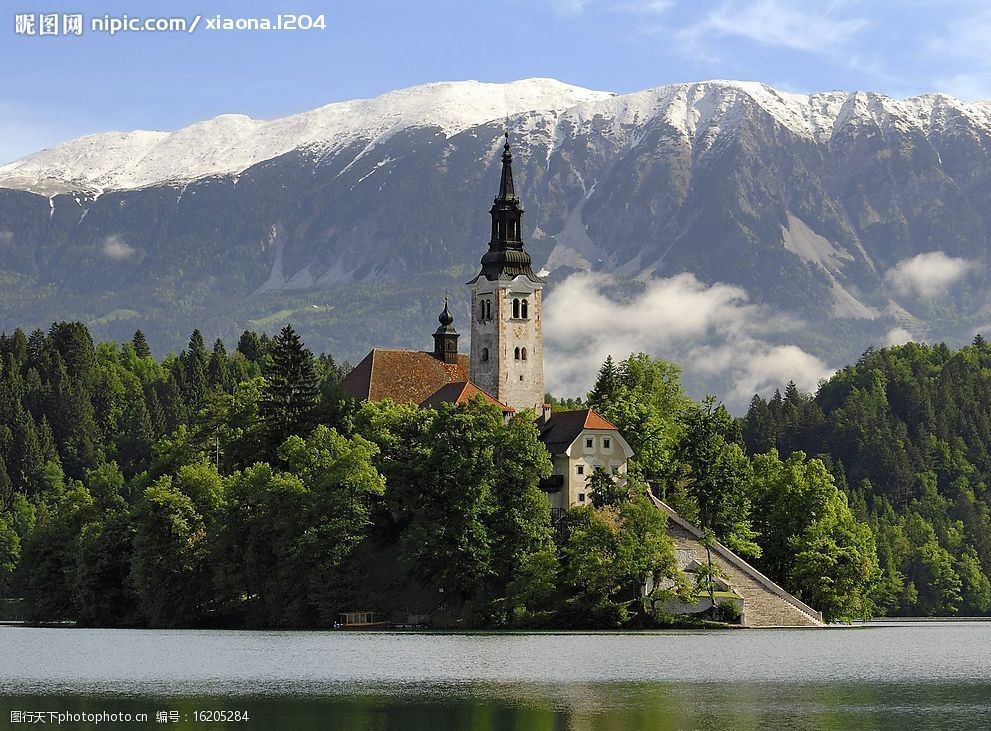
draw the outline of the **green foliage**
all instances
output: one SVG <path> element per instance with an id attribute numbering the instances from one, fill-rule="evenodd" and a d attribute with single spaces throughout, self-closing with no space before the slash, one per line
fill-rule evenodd
<path id="1" fill-rule="evenodd" d="M 635 453 L 635 460 L 631 466 L 632 473 L 645 481 L 658 495 L 665 496 L 675 479 L 677 471 L 673 453 L 682 433 L 678 415 L 692 404 L 680 387 L 680 369 L 674 364 L 641 354 L 632 354 L 618 365 L 614 364 L 610 355 L 600 372 L 598 379 L 588 398 L 588 405 L 618 427 Z"/>
<path id="2" fill-rule="evenodd" d="M 123 626 L 329 626 L 341 610 L 370 609 L 395 618 L 426 613 L 445 626 L 621 626 L 653 623 L 657 599 L 682 591 L 662 513 L 651 504 L 649 493 L 658 494 L 729 547 L 752 557 L 765 572 L 834 620 L 884 612 L 924 615 L 991 612 L 991 499 L 986 475 L 991 466 L 991 348 L 981 341 L 954 354 L 944 347 L 907 346 L 869 353 L 810 396 L 791 386 L 768 401 L 755 397 L 747 418 L 736 422 L 712 399 L 695 404 L 682 393 L 677 367 L 641 354 L 604 365 L 588 403 L 617 425 L 638 454 L 622 479 L 598 469 L 590 477 L 593 505 L 573 509 L 552 529 L 547 498 L 536 486 L 551 467 L 529 412 L 509 419 L 482 401 L 430 410 L 406 404 L 351 402 L 338 387 L 348 367 L 325 355 L 314 358 L 289 326 L 275 339 L 246 331 L 232 355 L 219 340 L 210 351 L 197 331 L 181 354 L 155 363 L 138 334 L 123 345 L 93 342 L 82 325 L 58 322 L 49 331 L 0 337 L 0 595 L 21 595 L 29 619 Z"/>
<path id="3" fill-rule="evenodd" d="M 606 628 L 619 626 L 628 621 L 630 606 L 635 604 L 638 621 L 643 624 L 652 613 L 653 604 L 662 594 L 660 588 L 665 582 L 675 586 L 679 575 L 673 543 L 666 533 L 666 518 L 645 496 L 614 507 L 596 508 L 588 505 L 571 507 L 559 528 L 561 579 L 567 593 L 565 617 L 570 625 Z"/>
<path id="4" fill-rule="evenodd" d="M 712 530 L 717 538 L 736 552 L 755 557 L 760 557 L 761 549 L 756 542 L 757 535 L 751 525 L 750 493 L 751 469 L 749 462 L 739 445 L 728 440 L 734 427 L 732 416 L 710 396 L 698 406 L 687 409 L 681 415 L 683 434 L 676 451 L 682 470 L 682 479 L 686 493 L 694 502 L 700 527 Z"/>
<path id="5" fill-rule="evenodd" d="M 794 452 L 783 462 L 774 449 L 766 454 L 756 456 L 753 461 L 754 527 L 762 537 L 763 552 L 758 565 L 772 576 L 784 577 L 786 585 L 801 598 L 821 611 L 827 621 L 870 618 L 875 608 L 872 598 L 874 585 L 880 574 L 873 535 L 867 525 L 857 521 L 848 507 L 846 497 L 835 486 L 832 476 L 819 459 L 806 461 L 804 453 Z"/>
<path id="6" fill-rule="evenodd" d="M 988 577 L 991 570 L 991 494 L 989 490 L 991 427 L 991 351 L 983 338 L 975 338 L 973 344 L 953 353 L 944 345 L 909 344 L 881 350 L 868 350 L 856 363 L 836 373 L 813 397 L 791 388 L 767 401 L 755 396 L 742 427 L 748 450 L 753 454 L 775 448 L 784 455 L 799 451 L 822 457 L 860 521 L 868 521 L 874 537 L 881 574 L 869 599 L 881 612 L 929 616 L 954 613 L 981 614 L 988 613 Z"/>
<path id="7" fill-rule="evenodd" d="M 210 552 L 206 523 L 191 497 L 180 490 L 168 475 L 159 479 L 145 490 L 135 509 L 134 522 L 135 536 L 131 575 L 140 610 L 151 626 L 162 627 L 196 626 L 202 622 L 212 595 L 212 585 L 210 581 Z"/>

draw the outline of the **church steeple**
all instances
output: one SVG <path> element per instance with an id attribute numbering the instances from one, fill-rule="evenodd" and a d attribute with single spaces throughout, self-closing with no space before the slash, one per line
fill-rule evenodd
<path id="1" fill-rule="evenodd" d="M 481 271 L 468 285 L 471 292 L 471 308 L 470 377 L 472 382 L 498 400 L 518 410 L 529 409 L 541 410 L 544 403 L 541 308 L 541 293 L 544 283 L 533 271 L 530 255 L 524 249 L 521 221 L 524 212 L 515 188 L 512 167 L 513 156 L 507 131 L 502 154 L 502 165 L 499 191 L 490 210 L 492 221 L 488 249 L 481 260 Z"/>
<path id="2" fill-rule="evenodd" d="M 533 273 L 531 257 L 524 249 L 522 237 L 522 217 L 524 210 L 515 191 L 512 168 L 512 153 L 507 129 L 502 157 L 502 170 L 499 191 L 490 210 L 491 220 L 491 236 L 488 250 L 481 260 L 482 267 L 479 276 L 489 280 L 510 279 L 523 275 L 535 283 L 541 280 Z"/>
<path id="3" fill-rule="evenodd" d="M 446 363 L 457 363 L 458 345 L 459 334 L 453 326 L 453 317 L 449 310 L 448 299 L 446 295 L 444 309 L 438 318 L 440 325 L 434 333 L 434 357 Z"/>

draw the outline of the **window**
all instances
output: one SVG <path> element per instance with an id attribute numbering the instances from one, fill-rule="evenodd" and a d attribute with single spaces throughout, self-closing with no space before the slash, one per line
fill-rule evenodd
<path id="1" fill-rule="evenodd" d="M 580 475 L 584 475 L 584 465 L 577 465 L 577 474 Z"/>
<path id="2" fill-rule="evenodd" d="M 528 300 L 523 299 L 521 305 L 521 315 L 522 319 L 528 319 Z"/>
<path id="3" fill-rule="evenodd" d="M 584 493 L 579 493 L 578 496 L 578 502 L 583 503 L 585 502 L 586 498 L 586 494 Z"/>
<path id="4" fill-rule="evenodd" d="M 520 349 L 518 346 L 514 351 L 514 359 L 518 361 L 519 360 L 521 359 L 521 354 Z"/>
<path id="5" fill-rule="evenodd" d="M 519 380 L 522 381 L 524 380 L 524 376 L 522 374 L 519 376 Z"/>
<path id="6" fill-rule="evenodd" d="M 485 301 L 486 307 L 486 319 L 492 319 L 491 304 L 491 300 L 487 300 Z"/>
<path id="7" fill-rule="evenodd" d="M 485 300 L 479 300 L 479 312 L 478 317 L 479 321 L 484 321 L 485 317 Z"/>
<path id="8" fill-rule="evenodd" d="M 593 446 L 593 439 L 589 438 L 585 439 L 585 444 L 586 448 L 592 448 Z"/>
<path id="9" fill-rule="evenodd" d="M 603 441 L 603 448 L 606 449 L 610 449 L 611 447 L 611 439 L 609 438 L 604 438 Z"/>
<path id="10" fill-rule="evenodd" d="M 513 318 L 520 318 L 520 299 L 513 299 Z"/>
<path id="11" fill-rule="evenodd" d="M 484 361 L 488 361 L 489 359 L 489 352 L 488 348 L 483 348 L 481 352 L 481 360 Z"/>
<path id="12" fill-rule="evenodd" d="M 527 350 L 524 346 L 521 351 L 521 359 L 525 361 L 526 359 L 527 361 Z"/>

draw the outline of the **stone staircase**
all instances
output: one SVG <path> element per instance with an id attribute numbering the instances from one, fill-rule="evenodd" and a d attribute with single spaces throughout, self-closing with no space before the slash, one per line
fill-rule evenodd
<path id="1" fill-rule="evenodd" d="M 821 614 L 787 592 L 727 548 L 717 543 L 711 550 L 713 562 L 720 568 L 729 584 L 744 599 L 744 610 L 740 623 L 746 627 L 815 627 L 823 625 Z M 689 552 L 698 563 L 706 563 L 706 550 L 701 541 L 701 530 L 684 519 L 668 505 L 652 496 L 653 503 L 668 516 L 668 534 L 674 540 L 677 549 Z"/>

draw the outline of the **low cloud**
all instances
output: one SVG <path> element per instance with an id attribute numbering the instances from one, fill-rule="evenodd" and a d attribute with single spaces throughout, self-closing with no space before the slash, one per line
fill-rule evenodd
<path id="1" fill-rule="evenodd" d="M 952 285 L 959 281 L 976 266 L 976 262 L 962 258 L 950 257 L 942 251 L 932 251 L 902 260 L 886 272 L 885 279 L 901 295 L 917 295 L 926 299 L 933 299 L 946 293 Z"/>
<path id="2" fill-rule="evenodd" d="M 6 230 L 0 230 L 0 243 L 8 243 L 12 240 L 14 235 L 12 231 Z"/>
<path id="3" fill-rule="evenodd" d="M 129 258 L 136 253 L 135 249 L 124 241 L 118 235 L 113 235 L 105 238 L 102 245 L 102 251 L 105 256 L 114 260 L 121 260 Z"/>
<path id="4" fill-rule="evenodd" d="M 904 328 L 900 327 L 895 327 L 888 332 L 885 337 L 885 345 L 890 346 L 894 346 L 901 345 L 916 339 L 911 332 Z"/>
<path id="5" fill-rule="evenodd" d="M 620 360 L 633 352 L 643 352 L 677 362 L 685 369 L 687 380 L 721 384 L 719 395 L 732 409 L 742 409 L 754 393 L 767 394 L 793 380 L 804 390 L 812 390 L 833 372 L 822 360 L 794 345 L 768 342 L 774 335 L 779 337 L 802 325 L 794 318 L 751 303 L 744 288 L 726 284 L 705 285 L 689 273 L 652 281 L 630 299 L 610 295 L 617 283 L 605 274 L 575 274 L 556 286 L 546 299 L 543 312 L 544 335 L 548 353 L 545 362 L 548 390 L 563 395 L 585 394 L 594 383 L 597 370 L 608 355 Z"/>

